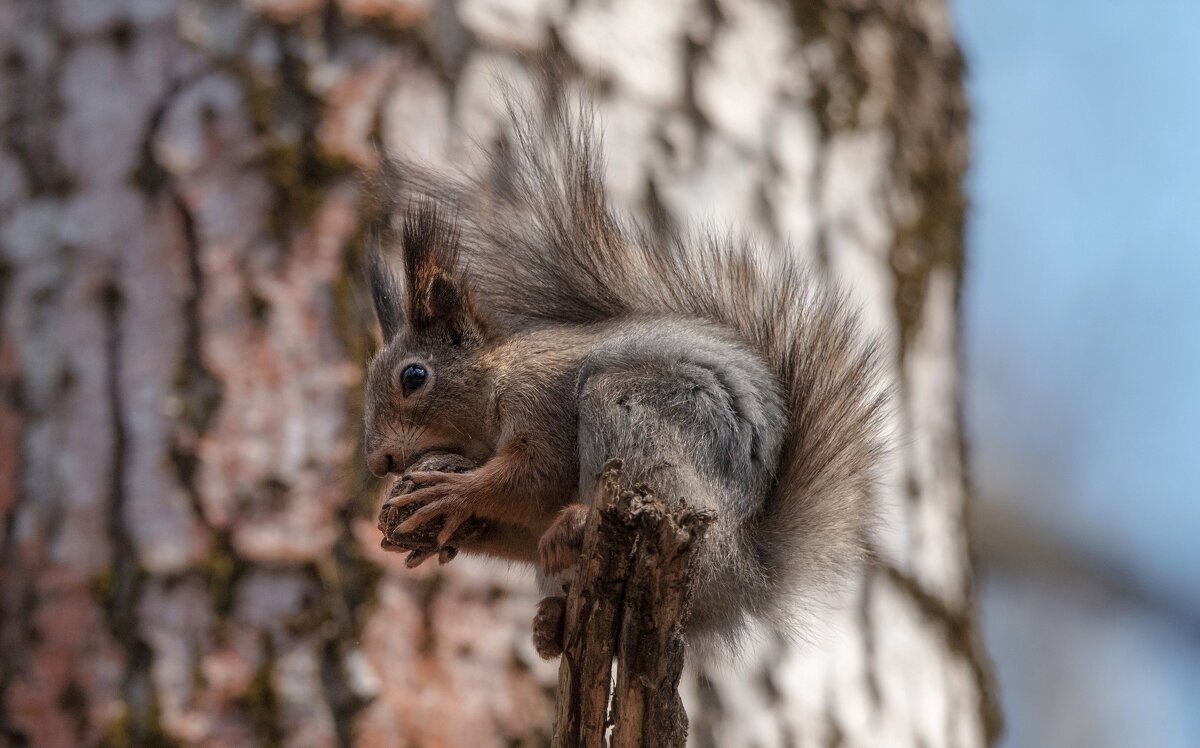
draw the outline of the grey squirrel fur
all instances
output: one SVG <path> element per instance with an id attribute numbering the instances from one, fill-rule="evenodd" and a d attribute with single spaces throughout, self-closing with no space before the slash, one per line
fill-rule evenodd
<path id="1" fill-rule="evenodd" d="M 610 458 L 621 458 L 628 481 L 646 483 L 657 495 L 712 509 L 717 517 L 699 552 L 686 634 L 692 642 L 712 638 L 735 645 L 751 618 L 787 634 L 803 630 L 805 619 L 850 578 L 864 558 L 875 519 L 875 480 L 884 449 L 880 426 L 886 400 L 875 346 L 865 335 L 844 293 L 784 248 L 761 248 L 735 236 L 641 227 L 610 209 L 604 192 L 602 157 L 588 111 L 558 103 L 537 114 L 515 114 L 506 144 L 494 150 L 483 176 L 448 173 L 400 160 L 387 161 L 373 186 L 379 218 L 371 237 L 370 276 L 384 344 L 371 363 L 366 388 L 365 445 L 373 472 L 398 474 L 430 450 L 458 451 L 481 465 L 456 481 L 429 474 L 420 500 L 434 502 L 414 515 L 415 525 L 439 515 L 448 516 L 443 541 L 472 512 L 518 529 L 464 549 L 534 563 L 552 572 L 569 563 L 600 467 Z M 407 395 L 399 379 L 414 365 L 426 372 L 425 384 Z M 399 273 L 388 258 L 403 259 Z"/>

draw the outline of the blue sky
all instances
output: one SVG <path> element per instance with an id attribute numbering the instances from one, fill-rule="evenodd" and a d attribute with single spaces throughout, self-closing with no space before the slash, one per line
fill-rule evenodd
<path id="1" fill-rule="evenodd" d="M 975 149 L 968 189 L 973 206 L 969 221 L 965 314 L 968 426 L 982 500 L 1005 502 L 1067 542 L 1200 617 L 1200 294 L 1200 1 L 960 0 L 953 7 L 968 62 Z"/>
<path id="2" fill-rule="evenodd" d="M 983 576 L 984 629 L 996 662 L 1008 726 L 1005 747 L 1118 748 L 1136 744 L 1191 748 L 1200 724 L 1200 459 L 1200 0 L 951 0 L 967 60 L 974 121 L 964 312 L 967 425 L 978 498 L 1092 562 L 1100 572 L 1141 590 L 1132 601 L 1089 582 L 998 567 Z"/>

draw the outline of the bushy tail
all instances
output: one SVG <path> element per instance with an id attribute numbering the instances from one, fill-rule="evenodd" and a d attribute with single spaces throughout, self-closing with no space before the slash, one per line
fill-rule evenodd
<path id="1" fill-rule="evenodd" d="M 649 230 L 614 215 L 607 205 L 602 177 L 603 164 L 589 111 L 560 104 L 548 106 L 548 116 L 516 115 L 506 143 L 491 154 L 488 171 L 479 176 L 449 175 L 401 161 L 390 162 L 378 193 L 386 198 L 383 215 L 400 216 L 414 202 L 437 201 L 455 218 L 464 266 L 482 306 L 509 330 L 659 315 L 678 315 L 706 319 L 726 327 L 762 354 L 784 388 L 789 417 L 775 485 L 751 531 L 771 593 L 756 614 L 782 628 L 792 628 L 804 611 L 842 581 L 863 555 L 874 518 L 874 477 L 884 452 L 880 425 L 887 393 L 881 385 L 876 346 L 866 340 L 847 297 L 784 248 L 761 248 L 732 236 Z"/>

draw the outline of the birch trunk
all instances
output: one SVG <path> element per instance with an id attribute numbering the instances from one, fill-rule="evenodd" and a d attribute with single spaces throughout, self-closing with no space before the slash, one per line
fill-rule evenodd
<path id="1" fill-rule="evenodd" d="M 0 0 L 0 387 L 0 514 L 2 518 L 0 740 L 13 745 L 149 744 L 481 746 L 548 742 L 557 667 L 537 660 L 528 635 L 536 598 L 529 574 L 466 559 L 412 571 L 378 548 L 378 485 L 368 480 L 356 449 L 362 366 L 373 345 L 373 322 L 359 287 L 363 206 L 356 169 L 373 161 L 372 139 L 436 160 L 455 160 L 495 135 L 501 119 L 494 79 L 528 80 L 527 54 L 551 51 L 600 92 L 613 200 L 635 213 L 659 206 L 677 220 L 711 219 L 787 240 L 851 281 L 888 344 L 900 394 L 881 558 L 845 606 L 802 647 L 765 640 L 746 653 L 741 673 L 701 672 L 684 675 L 693 745 L 982 746 L 998 729 L 986 658 L 979 648 L 964 518 L 966 506 L 956 350 L 967 126 L 959 59 L 942 0 L 610 0 L 157 0 Z"/>

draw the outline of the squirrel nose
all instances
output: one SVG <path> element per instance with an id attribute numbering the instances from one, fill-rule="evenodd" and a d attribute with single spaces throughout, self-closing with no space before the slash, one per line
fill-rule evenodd
<path id="1" fill-rule="evenodd" d="M 368 467 L 375 476 L 384 477 L 391 473 L 398 468 L 397 464 L 390 453 L 382 450 L 379 450 L 368 455 L 367 460 Z"/>

